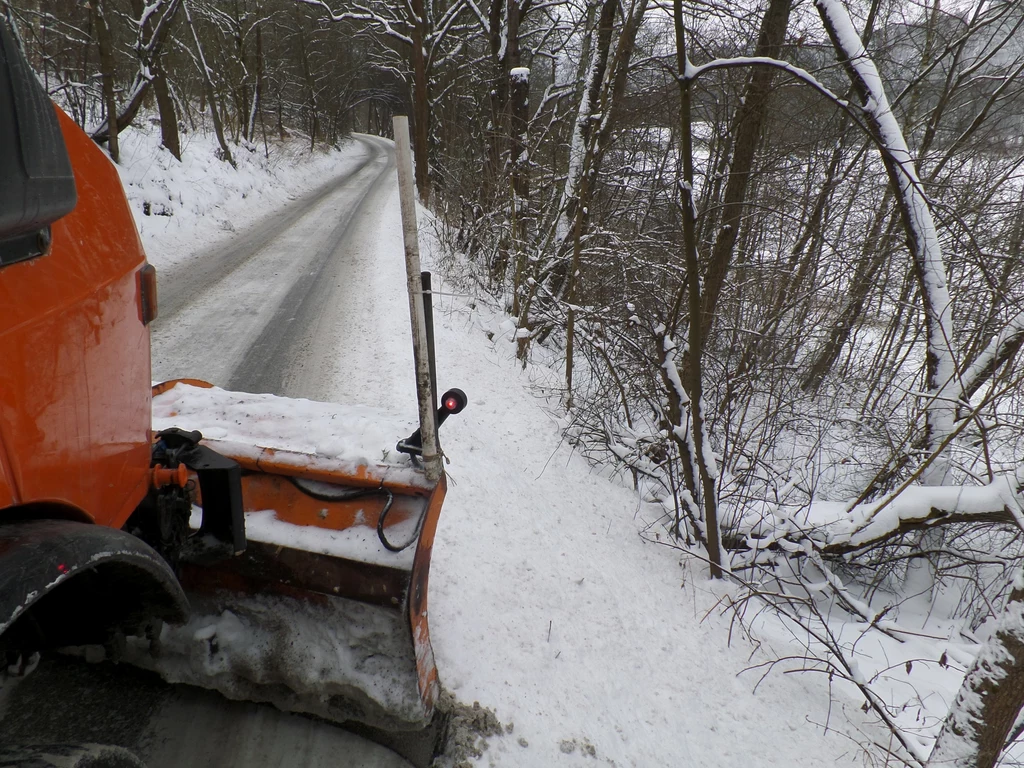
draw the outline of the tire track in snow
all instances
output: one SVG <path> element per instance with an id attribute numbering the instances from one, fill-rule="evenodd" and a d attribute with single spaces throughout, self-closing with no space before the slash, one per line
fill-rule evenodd
<path id="1" fill-rule="evenodd" d="M 311 261 L 307 270 L 295 281 L 261 334 L 251 345 L 228 383 L 227 389 L 276 394 L 295 394 L 289 384 L 297 379 L 294 368 L 302 369 L 302 359 L 316 354 L 321 320 L 328 310 L 336 288 L 349 279 L 345 251 L 353 220 L 364 213 L 380 188 L 389 181 L 395 167 L 394 155 L 389 143 L 378 139 L 377 150 L 387 153 L 388 161 L 358 199 L 352 201 L 340 219 L 336 229 Z"/>
<path id="2" fill-rule="evenodd" d="M 380 154 L 379 145 L 368 137 L 353 137 L 369 150 L 358 164 L 340 176 L 329 180 L 317 189 L 293 201 L 275 215 L 262 220 L 253 227 L 227 244 L 219 245 L 197 253 L 185 263 L 159 273 L 160 293 L 160 317 L 157 322 L 170 323 L 171 319 L 194 301 L 198 296 L 223 279 L 285 232 L 341 186 L 352 179 Z"/>
<path id="3" fill-rule="evenodd" d="M 370 150 L 370 157 L 355 170 L 333 182 L 332 190 L 315 193 L 307 208 L 292 207 L 232 245 L 209 257 L 213 265 L 193 259 L 169 280 L 171 297 L 172 311 L 153 330 L 153 376 L 158 380 L 185 376 L 205 379 L 216 385 L 252 391 L 269 391 L 261 385 L 261 377 L 272 374 L 271 365 L 287 365 L 289 335 L 278 347 L 280 352 L 269 361 L 266 339 L 278 337 L 292 324 L 300 308 L 326 299 L 317 288 L 317 278 L 336 251 L 358 206 L 390 164 L 389 142 L 375 137 L 359 138 Z"/>

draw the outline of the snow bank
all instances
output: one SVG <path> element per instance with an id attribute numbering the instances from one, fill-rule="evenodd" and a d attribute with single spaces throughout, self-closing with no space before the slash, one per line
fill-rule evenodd
<path id="1" fill-rule="evenodd" d="M 119 136 L 121 162 L 117 167 L 149 260 L 159 268 L 170 267 L 199 251 L 227 241 L 264 216 L 356 164 L 366 155 L 364 146 L 349 140 L 338 150 L 318 149 L 311 153 L 302 141 L 270 142 L 265 150 L 262 144 L 234 148 L 235 168 L 217 158 L 218 146 L 214 136 L 197 130 L 182 135 L 182 157 L 180 161 L 161 145 L 158 125 L 149 122 L 127 127 Z"/>
<path id="2" fill-rule="evenodd" d="M 724 585 L 709 583 L 703 563 L 640 538 L 641 530 L 654 540 L 662 509 L 642 501 L 633 491 L 595 474 L 560 434 L 556 397 L 548 403 L 530 383 L 554 377 L 531 364 L 524 371 L 516 360 L 515 324 L 481 297 L 466 301 L 463 287 L 434 279 L 438 368 L 453 380 L 464 381 L 471 406 L 444 427 L 451 482 L 435 540 L 430 587 L 431 638 L 442 684 L 460 700 L 492 707 L 512 734 L 491 742 L 480 764 L 509 768 L 698 766 L 702 768 L 860 766 L 866 755 L 856 744 L 880 737 L 849 697 L 833 701 L 818 677 L 742 673 L 767 658 L 731 629 L 731 614 L 717 609 Z"/>

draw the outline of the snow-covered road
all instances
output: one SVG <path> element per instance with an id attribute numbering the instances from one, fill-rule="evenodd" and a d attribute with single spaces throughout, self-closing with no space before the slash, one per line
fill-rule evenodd
<path id="1" fill-rule="evenodd" d="M 163 683 L 156 675 L 124 665 L 86 664 L 80 660 L 48 656 L 27 679 L 0 689 L 0 710 L 3 714 L 3 737 L 13 743 L 73 743 L 88 742 L 114 744 L 133 750 L 149 768 L 335 768 L 339 763 L 377 768 L 408 768 L 408 763 L 386 749 L 336 727 L 306 717 L 283 713 L 268 705 L 229 701 L 214 692 Z"/>
<path id="2" fill-rule="evenodd" d="M 153 377 L 158 380 L 184 376 L 203 379 L 233 390 L 315 396 L 324 390 L 320 361 L 331 356 L 345 325 L 329 321 L 358 289 L 365 293 L 366 265 L 348 257 L 361 244 L 349 234 L 355 219 L 372 212 L 381 188 L 393 180 L 393 153 L 388 142 L 375 137 L 358 137 L 364 151 L 350 156 L 337 177 L 277 215 L 246 230 L 235 241 L 210 248 L 160 270 L 161 313 L 153 331 Z"/>

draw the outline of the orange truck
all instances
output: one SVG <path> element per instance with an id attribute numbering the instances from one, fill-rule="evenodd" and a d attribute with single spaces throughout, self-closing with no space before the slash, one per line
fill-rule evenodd
<path id="1" fill-rule="evenodd" d="M 390 744 L 415 764 L 428 765 L 443 739 L 444 717 L 437 709 L 439 689 L 427 624 L 427 584 L 432 542 L 446 488 L 445 478 L 430 482 L 416 461 L 416 436 L 403 442 L 389 463 L 340 461 L 240 433 L 219 442 L 202 440 L 204 403 L 241 406 L 256 421 L 268 403 L 287 407 L 285 399 L 226 392 L 192 380 L 151 386 L 150 325 L 157 315 L 156 273 L 147 261 L 116 170 L 102 150 L 45 95 L 10 31 L 0 22 L 0 384 L 0 649 L 14 667 L 35 653 L 69 646 L 100 645 L 113 657 L 154 668 L 169 680 L 212 687 L 231 697 L 260 701 L 350 724 Z M 247 663 L 218 659 L 217 672 L 185 662 L 191 637 L 215 635 L 228 615 L 268 642 L 236 650 Z M 351 649 L 353 630 L 356 634 L 372 647 L 345 658 L 352 668 L 329 671 L 311 685 L 298 660 L 279 659 L 285 648 L 327 642 Z M 437 422 L 465 406 L 465 395 L 455 389 L 444 395 Z M 153 432 L 154 407 L 170 419 L 188 412 L 187 422 Z M 347 549 L 322 545 L 346 537 L 363 543 Z M 247 522 L 257 514 L 262 525 L 247 535 Z M 216 652 L 230 655 L 226 635 Z"/>

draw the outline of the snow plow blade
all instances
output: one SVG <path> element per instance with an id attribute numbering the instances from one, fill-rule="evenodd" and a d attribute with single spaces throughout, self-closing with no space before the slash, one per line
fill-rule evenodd
<path id="1" fill-rule="evenodd" d="M 242 553 L 212 563 L 184 562 L 178 573 L 194 609 L 187 625 L 164 628 L 157 643 L 148 649 L 137 648 L 131 662 L 154 669 L 169 681 L 216 689 L 229 698 L 272 703 L 280 709 L 314 715 L 361 731 L 419 765 L 428 765 L 444 734 L 444 718 L 437 713 L 440 690 L 427 623 L 427 589 L 432 544 L 446 488 L 445 477 L 431 484 L 410 458 L 393 450 L 396 439 L 409 425 L 372 409 L 225 391 L 197 381 L 181 380 L 154 386 L 154 433 L 171 426 L 203 432 L 204 444 L 241 465 L 246 546 Z M 200 528 L 197 511 L 190 527 Z"/>

